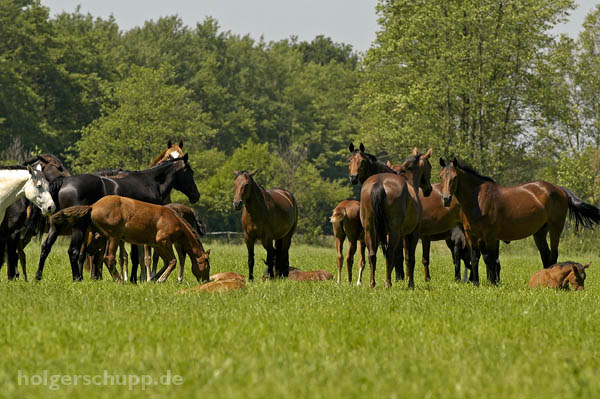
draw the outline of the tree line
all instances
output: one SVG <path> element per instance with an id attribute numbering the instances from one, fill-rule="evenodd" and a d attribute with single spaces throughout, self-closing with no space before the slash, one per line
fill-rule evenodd
<path id="1" fill-rule="evenodd" d="M 0 156 L 3 162 L 16 162 L 32 153 L 51 152 L 61 157 L 72 171 L 80 173 L 109 168 L 144 169 L 170 140 L 183 140 L 195 172 L 201 198 L 197 206 L 212 230 L 239 230 L 239 216 L 231 208 L 233 169 L 262 169 L 256 179 L 266 187 L 284 187 L 295 193 L 300 209 L 299 232 L 312 235 L 331 231 L 327 218 L 337 202 L 358 194 L 348 181 L 346 161 L 349 141 L 364 141 L 368 150 L 384 160 L 401 161 L 414 146 L 434 146 L 434 156 L 456 155 L 505 184 L 540 178 L 568 186 L 593 203 L 598 201 L 596 177 L 600 168 L 600 104 L 599 49 L 600 39 L 600 7 L 588 15 L 580 38 L 554 37 L 550 28 L 565 19 L 574 6 L 573 0 L 418 2 L 380 0 L 377 7 L 380 26 L 376 41 L 364 55 L 321 35 L 308 42 L 293 37 L 272 43 L 222 30 L 215 19 L 207 18 L 193 27 L 185 26 L 178 16 L 164 17 L 124 32 L 112 17 L 101 19 L 77 11 L 50 17 L 48 9 L 37 0 L 0 0 Z"/>

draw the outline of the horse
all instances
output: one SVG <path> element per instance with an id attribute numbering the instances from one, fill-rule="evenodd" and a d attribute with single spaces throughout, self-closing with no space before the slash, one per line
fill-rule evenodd
<path id="1" fill-rule="evenodd" d="M 298 209 L 295 197 L 288 191 L 280 188 L 266 190 L 255 182 L 253 177 L 260 171 L 256 170 L 251 172 L 232 170 L 235 176 L 234 185 L 234 195 L 233 206 L 236 211 L 242 209 L 242 225 L 248 256 L 249 281 L 253 281 L 254 253 L 254 242 L 259 239 L 267 252 L 267 272 L 270 278 L 275 278 L 273 266 L 278 277 L 287 277 L 289 272 L 289 248 L 297 225 L 298 215 Z M 275 240 L 275 249 L 272 245 Z"/>
<path id="2" fill-rule="evenodd" d="M 386 259 L 386 287 L 391 287 L 391 273 L 395 260 L 396 255 L 402 239 L 406 249 L 408 284 L 408 288 L 414 288 L 414 275 L 415 251 L 420 232 L 422 210 L 418 192 L 419 188 L 423 189 L 424 196 L 428 196 L 432 190 L 430 182 L 431 166 L 429 162 L 432 152 L 431 148 L 424 154 L 420 154 L 415 146 L 411 155 L 402 165 L 403 174 L 387 173 L 376 174 L 368 178 L 364 183 L 361 190 L 360 215 L 365 234 L 365 242 L 368 252 L 371 275 L 370 283 L 371 287 L 375 287 L 376 252 L 380 243 Z"/>
<path id="3" fill-rule="evenodd" d="M 455 281 L 461 281 L 460 272 L 460 260 L 456 261 L 453 250 L 455 244 L 450 244 L 448 240 L 453 240 L 453 231 L 461 220 L 460 215 L 460 207 L 455 197 L 452 199 L 449 207 L 445 207 L 442 200 L 441 185 L 437 183 L 431 185 L 432 191 L 430 195 L 425 197 L 420 189 L 419 196 L 423 212 L 421 227 L 422 259 L 425 275 L 425 281 L 430 281 L 431 278 L 429 266 L 430 262 L 430 245 L 431 241 L 445 240 L 448 246 L 452 246 L 453 260 L 455 267 Z M 394 165 L 388 160 L 387 165 L 399 174 L 403 173 L 401 164 Z M 400 262 L 402 265 L 403 257 L 402 252 L 399 252 Z M 460 236 L 456 236 L 456 240 L 460 240 Z"/>
<path id="4" fill-rule="evenodd" d="M 488 281 L 495 285 L 500 282 L 499 240 L 509 241 L 520 240 L 532 235 L 539 252 L 544 269 L 556 263 L 558 256 L 558 246 L 567 215 L 574 220 L 576 229 L 581 225 L 585 228 L 591 228 L 600 222 L 600 209 L 582 201 L 568 189 L 540 180 L 509 187 L 501 186 L 489 177 L 482 175 L 471 167 L 458 162 L 456 158 L 447 163 L 440 157 L 442 194 L 444 205 L 449 206 L 454 195 L 462 209 L 462 222 L 469 245 L 480 250 L 486 264 Z M 475 258 L 472 265 L 475 284 L 479 284 L 478 263 Z M 548 233 L 550 237 L 550 250 L 546 238 Z"/>
<path id="5" fill-rule="evenodd" d="M 54 224 L 60 226 L 69 226 L 74 229 L 78 227 L 85 231 L 90 227 L 107 238 L 108 244 L 104 261 L 114 280 L 122 281 L 120 276 L 115 266 L 115 252 L 120 242 L 124 241 L 139 245 L 151 245 L 169 266 L 161 277 L 157 281 L 162 282 L 167 278 L 177 263 L 173 249 L 173 244 L 179 245 L 192 260 L 192 271 L 198 281 L 208 281 L 210 269 L 209 258 L 210 250 L 204 251 L 203 247 L 197 236 L 189 225 L 173 211 L 163 206 L 116 195 L 107 195 L 91 205 L 81 205 L 69 207 L 57 212 L 52 218 Z"/>
<path id="6" fill-rule="evenodd" d="M 130 172 L 127 176 L 117 179 L 107 178 L 92 174 L 83 174 L 64 177 L 58 193 L 59 206 L 60 210 L 75 205 L 90 205 L 106 195 L 118 195 L 156 204 L 162 203 L 173 188 L 184 193 L 191 202 L 196 202 L 199 198 L 198 190 L 193 178 L 193 170 L 187 161 L 189 156 L 186 153 L 183 157 L 167 161 L 152 168 L 141 171 Z M 68 251 L 72 269 L 73 281 L 81 280 L 83 259 L 79 259 L 81 246 L 84 241 L 84 231 L 76 225 L 71 234 L 71 240 Z M 36 275 L 36 280 L 41 280 L 45 261 L 51 249 L 59 234 L 59 230 L 51 225 L 48 235 L 42 246 L 39 265 Z"/>
<path id="7" fill-rule="evenodd" d="M 23 196 L 39 207 L 44 215 L 46 215 L 54 212 L 56 208 L 49 191 L 49 185 L 41 170 L 34 169 L 29 165 L 25 166 L 21 165 L 14 165 L 12 166 L 0 166 L 0 223 L 3 221 L 7 208 L 16 201 Z"/>
<path id="8" fill-rule="evenodd" d="M 380 161 L 373 155 L 366 152 L 364 144 L 360 143 L 359 148 L 355 149 L 354 145 L 351 141 L 349 148 L 350 154 L 348 159 L 349 177 L 351 184 L 355 185 L 359 183 L 363 184 L 365 180 L 375 174 L 384 173 L 391 173 L 396 174 L 396 171 L 386 164 Z M 404 280 L 404 271 L 402 267 L 402 261 L 396 269 L 396 281 Z M 359 268 L 359 277 L 356 285 L 360 285 L 362 280 L 362 273 L 364 269 L 364 259 L 361 268 Z M 350 216 L 353 218 L 352 223 L 356 223 L 360 224 L 360 218 L 358 214 Z M 401 252 L 403 248 L 399 248 L 399 254 L 398 259 L 402 258 Z"/>
<path id="9" fill-rule="evenodd" d="M 360 220 L 360 205 L 359 201 L 353 200 L 343 200 L 335 208 L 330 218 L 336 243 L 337 259 L 337 283 L 341 283 L 341 274 L 344 261 L 343 252 L 343 243 L 347 237 L 350 245 L 346 258 L 348 277 L 348 283 L 352 284 L 352 270 L 353 258 L 357 248 L 357 242 L 359 242 L 360 250 L 359 276 L 356 285 L 360 285 L 365 264 L 365 255 L 364 232 Z"/>
<path id="10" fill-rule="evenodd" d="M 557 264 L 550 267 L 539 270 L 531 276 L 529 283 L 529 288 L 546 287 L 554 288 L 558 289 L 569 290 L 569 284 L 577 291 L 583 290 L 586 276 L 585 268 L 586 270 L 591 264 L 582 265 L 579 263 L 569 261 Z"/>
<path id="11" fill-rule="evenodd" d="M 165 149 L 155 157 L 148 167 L 151 168 L 164 162 L 183 157 L 183 141 L 181 138 L 178 144 L 173 144 L 169 138 Z M 131 248 L 132 272 L 132 277 L 131 282 L 137 283 L 137 271 L 141 256 L 140 247 L 133 245 Z M 113 179 L 121 178 L 129 175 L 131 171 L 124 170 L 120 168 L 99 171 L 92 174 L 94 174 Z M 146 271 L 151 263 L 150 247 L 144 247 L 144 255 L 143 262 L 146 267 L 140 270 L 140 280 L 149 280 L 150 276 Z M 98 268 L 99 257 L 95 261 L 94 256 L 88 256 L 87 260 L 89 265 L 95 265 L 91 272 L 92 278 L 97 279 L 102 278 L 102 273 L 101 262 Z M 127 254 L 124 247 L 120 245 L 120 255 L 119 260 L 122 270 L 127 269 Z M 162 203 L 166 204 L 171 203 L 170 192 Z"/>

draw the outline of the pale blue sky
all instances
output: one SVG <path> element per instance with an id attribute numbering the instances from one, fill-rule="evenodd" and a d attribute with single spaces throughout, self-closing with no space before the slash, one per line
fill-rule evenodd
<path id="1" fill-rule="evenodd" d="M 243 35 L 247 34 L 258 40 L 262 35 L 266 41 L 277 41 L 295 35 L 301 40 L 311 40 L 317 35 L 322 34 L 331 38 L 335 41 L 350 44 L 358 51 L 368 50 L 378 28 L 375 11 L 376 0 L 201 0 L 197 1 L 183 0 L 42 0 L 42 4 L 49 7 L 52 16 L 63 11 L 73 12 L 78 4 L 81 4 L 81 12 L 104 18 L 112 14 L 121 29 L 128 30 L 133 27 L 143 25 L 144 21 L 174 14 L 179 15 L 185 24 L 192 27 L 210 15 L 219 22 L 221 29 Z M 569 22 L 557 28 L 557 33 L 566 33 L 575 37 L 580 30 L 585 16 L 599 1 L 595 0 L 577 0 L 579 7 L 573 13 Z"/>

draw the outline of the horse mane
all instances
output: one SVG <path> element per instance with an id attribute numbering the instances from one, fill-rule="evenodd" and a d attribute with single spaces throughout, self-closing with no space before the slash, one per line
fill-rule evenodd
<path id="1" fill-rule="evenodd" d="M 0 169 L 5 170 L 27 170 L 27 166 L 21 165 L 0 165 Z"/>
<path id="2" fill-rule="evenodd" d="M 92 174 L 103 177 L 115 177 L 119 175 L 132 173 L 134 171 L 127 170 L 120 168 L 116 168 L 112 169 L 106 169 L 98 171 L 92 172 Z"/>
<path id="3" fill-rule="evenodd" d="M 385 163 L 381 161 L 380 161 L 373 155 L 369 153 L 363 152 L 359 150 L 354 150 L 350 155 L 348 159 L 349 160 L 354 154 L 359 153 L 363 155 L 373 166 L 382 168 L 388 172 L 389 173 L 397 174 L 396 171 L 391 168 Z"/>
<path id="4" fill-rule="evenodd" d="M 175 211 L 172 209 L 168 208 L 176 217 L 188 231 L 194 238 L 197 242 L 201 249 L 204 251 L 201 242 L 200 237 L 197 231 L 182 217 Z"/>
<path id="5" fill-rule="evenodd" d="M 488 176 L 483 175 L 475 169 L 470 165 L 461 163 L 459 163 L 454 166 L 456 166 L 460 169 L 466 172 L 482 179 L 493 183 L 496 183 L 496 181 L 490 177 Z"/>
<path id="6" fill-rule="evenodd" d="M 159 163 L 166 153 L 172 147 L 169 147 L 165 149 L 157 156 L 155 158 L 151 163 L 151 167 L 155 166 Z"/>
<path id="7" fill-rule="evenodd" d="M 59 191 L 62 186 L 64 180 L 64 176 L 59 176 L 47 184 L 49 184 L 49 191 L 52 197 L 57 199 L 58 197 L 58 193 Z"/>

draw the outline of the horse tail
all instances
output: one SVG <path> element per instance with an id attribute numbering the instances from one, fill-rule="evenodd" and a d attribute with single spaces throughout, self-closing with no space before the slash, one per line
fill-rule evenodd
<path id="1" fill-rule="evenodd" d="M 338 223 L 342 221 L 346 216 L 346 211 L 345 207 L 336 207 L 333 211 L 333 212 L 330 218 L 330 222 L 333 223 Z"/>
<path id="2" fill-rule="evenodd" d="M 71 227 L 75 225 L 80 225 L 85 231 L 91 223 L 91 213 L 92 207 L 85 205 L 79 205 L 66 208 L 57 212 L 51 216 L 51 222 L 59 229 L 66 227 Z"/>
<path id="3" fill-rule="evenodd" d="M 593 229 L 596 225 L 600 223 L 600 209 L 593 205 L 587 203 L 578 198 L 572 191 L 564 187 L 560 187 L 567 196 L 568 202 L 569 218 L 575 221 L 575 226 L 576 230 L 581 226 L 587 229 Z"/>
<path id="4" fill-rule="evenodd" d="M 370 195 L 374 214 L 374 223 L 377 240 L 381 245 L 382 250 L 385 256 L 387 256 L 388 245 L 387 236 L 386 220 L 384 208 L 384 203 L 386 196 L 384 185 L 379 182 L 373 185 Z"/>

